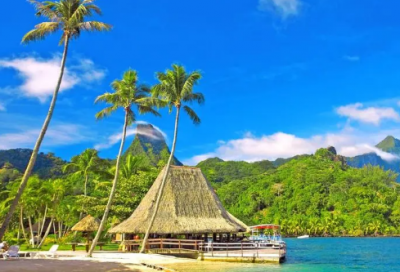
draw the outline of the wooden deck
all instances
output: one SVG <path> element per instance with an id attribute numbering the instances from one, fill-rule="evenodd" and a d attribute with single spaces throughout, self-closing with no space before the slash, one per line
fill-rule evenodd
<path id="1" fill-rule="evenodd" d="M 277 263 L 284 262 L 286 257 L 286 247 L 274 249 L 271 245 L 264 242 L 229 242 L 223 243 L 205 242 L 201 240 L 169 239 L 149 239 L 146 248 L 146 252 L 158 254 L 172 255 L 174 256 L 192 258 L 207 261 L 247 262 L 260 263 L 270 262 Z M 126 240 L 121 242 L 120 250 L 124 252 L 138 252 L 139 248 L 142 243 L 142 240 Z"/>

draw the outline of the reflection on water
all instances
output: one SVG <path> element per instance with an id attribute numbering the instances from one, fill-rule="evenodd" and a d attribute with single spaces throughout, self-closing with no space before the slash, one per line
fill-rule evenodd
<path id="1" fill-rule="evenodd" d="M 288 246 L 288 251 L 287 260 L 283 265 L 267 264 L 248 264 L 232 263 L 210 262 L 192 262 L 169 265 L 164 265 L 180 272 L 196 272 L 200 271 L 221 272 L 277 272 L 343 272 L 352 271 L 375 272 L 383 272 L 400 271 L 400 258 L 396 250 L 400 244 L 400 238 L 312 238 L 310 239 L 285 239 Z"/>

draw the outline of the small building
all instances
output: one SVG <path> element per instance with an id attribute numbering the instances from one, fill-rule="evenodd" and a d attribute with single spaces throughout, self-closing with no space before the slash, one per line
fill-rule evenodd
<path id="1" fill-rule="evenodd" d="M 183 235 L 187 237 L 197 237 L 208 234 L 235 234 L 246 231 L 248 227 L 242 222 L 230 214 L 225 210 L 210 184 L 205 177 L 199 168 L 171 166 L 165 185 L 163 194 L 160 201 L 160 206 L 151 231 L 152 237 L 169 237 Z M 153 213 L 157 194 L 164 174 L 165 168 L 159 175 L 150 189 L 137 208 L 130 217 L 121 223 L 109 230 L 110 233 L 139 234 L 144 234 L 148 226 Z"/>
<path id="2" fill-rule="evenodd" d="M 192 254 L 195 258 L 210 259 L 219 257 L 216 251 L 220 252 L 224 251 L 224 257 L 231 253 L 230 260 L 252 260 L 259 256 L 265 255 L 261 247 L 254 242 L 243 241 L 243 237 L 237 234 L 248 231 L 249 227 L 225 210 L 218 197 L 200 169 L 192 167 L 171 166 L 162 195 L 159 209 L 150 233 L 150 238 L 146 245 L 147 252 L 176 255 L 181 254 Z M 121 237 L 121 251 L 137 251 L 142 243 L 138 236 L 143 235 L 146 231 L 154 211 L 157 194 L 161 184 L 165 169 L 165 167 L 159 175 L 146 195 L 131 216 L 108 231 Z M 273 255 L 273 261 L 281 259 L 281 253 Z M 247 251 L 250 257 L 246 257 Z M 273 249 L 264 249 L 268 251 Z"/>

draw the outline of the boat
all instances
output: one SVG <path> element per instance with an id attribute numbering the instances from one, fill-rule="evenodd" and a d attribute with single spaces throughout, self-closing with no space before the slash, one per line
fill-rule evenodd
<path id="1" fill-rule="evenodd" d="M 307 235 L 301 235 L 303 236 L 299 236 L 296 238 L 301 239 L 307 239 L 311 236 Z"/>

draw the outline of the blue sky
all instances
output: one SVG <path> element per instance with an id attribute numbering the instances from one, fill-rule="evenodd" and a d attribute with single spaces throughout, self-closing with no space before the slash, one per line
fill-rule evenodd
<path id="1" fill-rule="evenodd" d="M 206 98 L 205 106 L 195 108 L 202 120 L 201 126 L 193 126 L 185 116 L 181 121 L 176 157 L 191 165 L 207 157 L 219 156 L 225 159 L 254 161 L 314 152 L 317 147 L 333 145 L 344 155 L 351 156 L 377 150 L 372 146 L 389 134 L 400 137 L 399 121 L 400 55 L 400 2 L 395 0 L 380 1 L 340 0 L 290 0 L 218 1 L 204 0 L 199 2 L 175 0 L 153 2 L 142 0 L 123 0 L 115 1 L 97 0 L 104 13 L 100 20 L 114 25 L 114 29 L 108 33 L 83 33 L 80 39 L 72 42 L 67 63 L 67 73 L 50 129 L 42 148 L 43 152 L 54 152 L 66 160 L 89 147 L 102 146 L 100 156 L 114 158 L 118 152 L 118 143 L 113 144 L 121 130 L 124 113 L 118 112 L 108 119 L 96 123 L 94 116 L 104 105 L 93 105 L 95 97 L 110 90 L 110 82 L 118 78 L 129 68 L 137 70 L 141 81 L 148 84 L 155 84 L 154 72 L 167 70 L 173 62 L 182 64 L 189 70 L 200 70 L 204 75 L 196 91 L 203 92 Z M 26 1 L 7 1 L 0 17 L 2 43 L 0 47 L 0 149 L 23 147 L 32 148 L 48 109 L 49 97 L 57 76 L 62 47 L 58 46 L 59 35 L 55 35 L 43 41 L 28 45 L 20 45 L 21 37 L 41 20 L 34 16 L 34 8 Z M 174 116 L 162 111 L 164 117 L 140 116 L 139 120 L 154 124 L 166 134 L 170 144 L 174 125 Z M 394 159 L 388 154 L 380 153 L 383 158 Z"/>

